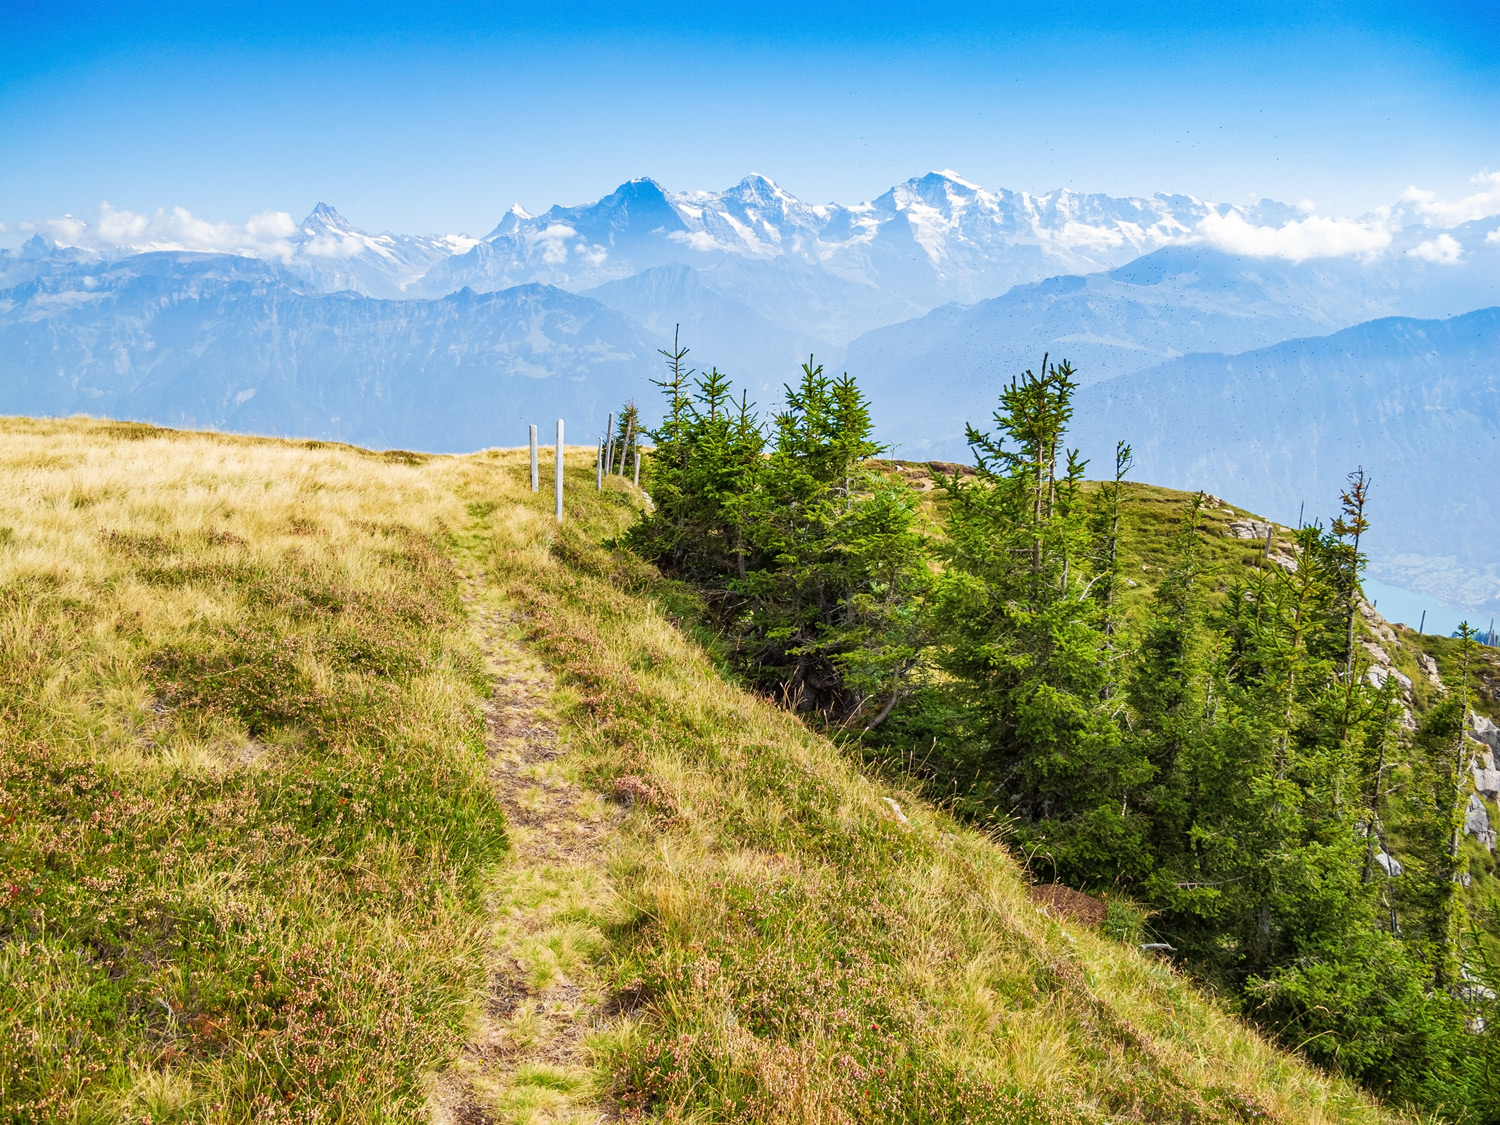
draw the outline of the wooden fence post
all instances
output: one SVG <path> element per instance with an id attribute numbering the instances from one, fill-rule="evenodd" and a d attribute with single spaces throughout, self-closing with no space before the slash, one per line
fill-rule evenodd
<path id="1" fill-rule="evenodd" d="M 641 453 L 637 445 L 634 455 L 634 484 L 639 489 L 639 481 L 641 462 Z"/>
<path id="2" fill-rule="evenodd" d="M 603 468 L 605 445 L 604 439 L 600 438 L 596 458 L 596 489 L 602 491 Z"/>
<path id="3" fill-rule="evenodd" d="M 536 424 L 530 424 L 529 429 L 530 459 L 530 474 L 531 490 L 535 493 L 539 491 L 538 432 Z"/>
<path id="4" fill-rule="evenodd" d="M 605 475 L 613 472 L 613 456 L 615 447 L 614 426 L 615 413 L 609 412 L 606 430 L 606 444 L 605 457 L 603 462 Z"/>
<path id="5" fill-rule="evenodd" d="M 621 451 L 619 471 L 619 475 L 623 477 L 625 470 L 627 453 L 630 449 L 634 430 L 634 418 L 632 417 L 627 422 L 627 426 Z"/>
<path id="6" fill-rule="evenodd" d="M 564 421 L 558 418 L 556 430 L 555 475 L 555 517 L 557 522 L 561 523 L 563 519 L 563 493 L 564 485 L 563 481 L 564 465 Z"/>

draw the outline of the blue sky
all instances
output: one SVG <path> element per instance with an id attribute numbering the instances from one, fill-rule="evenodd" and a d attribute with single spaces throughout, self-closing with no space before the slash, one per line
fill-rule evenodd
<path id="1" fill-rule="evenodd" d="M 367 229 L 485 233 L 514 200 L 533 210 L 595 198 L 632 175 L 651 175 L 672 189 L 726 187 L 753 169 L 809 200 L 865 200 L 913 174 L 948 167 L 985 186 L 1045 190 L 1060 186 L 1122 194 L 1180 191 L 1229 202 L 1312 199 L 1324 214 L 1352 214 L 1394 200 L 1409 184 L 1461 196 L 1475 173 L 1500 168 L 1500 4 L 1072 4 L 1059 16 L 1036 4 L 555 4 L 512 5 L 110 4 L 0 0 L 0 224 L 96 210 L 102 201 L 141 212 L 181 205 L 204 217 L 236 221 L 269 208 L 301 215 L 325 198 Z"/>

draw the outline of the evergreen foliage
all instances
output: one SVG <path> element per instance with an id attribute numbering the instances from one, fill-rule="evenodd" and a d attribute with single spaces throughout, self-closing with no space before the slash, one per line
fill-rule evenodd
<path id="1" fill-rule="evenodd" d="M 1448 694 L 1407 734 L 1396 678 L 1375 670 L 1356 636 L 1370 480 L 1354 471 L 1331 526 L 1304 526 L 1237 576 L 1221 575 L 1202 549 L 1203 494 L 1184 505 L 1171 546 L 1172 561 L 1143 617 L 1120 613 L 1120 499 L 1131 451 L 1122 441 L 1110 481 L 1085 488 L 1083 462 L 1066 444 L 1075 372 L 1048 357 L 1004 388 L 990 430 L 967 429 L 976 471 L 941 477 L 942 536 L 919 534 L 910 492 L 873 471 L 870 408 L 850 377 L 829 378 L 810 361 L 768 428 L 716 369 L 697 376 L 674 346 L 646 482 L 656 506 L 628 535 L 634 548 L 703 593 L 730 652 L 749 679 L 793 709 L 898 745 L 929 744 L 924 769 L 960 812 L 1004 825 L 1039 874 L 1149 910 L 1149 930 L 1281 1042 L 1393 1099 L 1454 1119 L 1500 1122 L 1493 971 L 1483 936 L 1500 934 L 1500 919 L 1466 916 L 1463 826 L 1475 746 L 1468 738 L 1473 640 L 1465 629 Z"/>
<path id="2" fill-rule="evenodd" d="M 714 368 L 703 376 L 684 368 L 686 349 L 676 346 L 667 356 L 670 374 L 662 383 L 668 402 L 645 479 L 655 507 L 632 528 L 626 541 L 668 573 L 701 583 L 735 658 L 750 679 L 797 711 L 817 713 L 827 722 L 879 724 L 905 690 L 921 653 L 923 591 L 928 583 L 927 550 L 915 524 L 912 496 L 863 465 L 875 453 L 868 405 L 850 377 L 831 378 L 809 360 L 796 387 L 787 387 L 785 409 L 771 420 L 770 435 L 744 394 L 734 402 L 728 379 Z"/>

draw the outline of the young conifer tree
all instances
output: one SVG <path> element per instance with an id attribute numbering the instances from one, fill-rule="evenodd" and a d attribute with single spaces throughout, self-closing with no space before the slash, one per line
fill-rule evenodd
<path id="1" fill-rule="evenodd" d="M 829 378 L 810 358 L 797 385 L 786 389 L 786 407 L 774 419 L 774 439 L 754 492 L 741 497 L 753 565 L 733 587 L 746 598 L 736 633 L 759 679 L 772 684 L 786 705 L 840 722 L 860 718 L 871 725 L 883 721 L 903 693 L 920 654 L 920 598 L 926 581 L 925 542 L 916 531 L 912 496 L 864 464 L 881 450 L 873 438 L 869 406 L 852 377 Z"/>
<path id="2" fill-rule="evenodd" d="M 1144 874 L 1146 824 L 1128 796 L 1149 778 L 1149 767 L 1137 749 L 1124 739 L 1107 698 L 1111 672 L 1105 605 L 1092 593 L 1108 577 L 1107 556 L 1081 491 L 1084 463 L 1064 445 L 1075 386 L 1071 365 L 1044 360 L 1039 374 L 1027 370 L 1003 391 L 993 435 L 968 427 L 968 441 L 978 465 L 975 479 L 947 478 L 947 566 L 940 581 L 937 618 L 943 633 L 940 660 L 957 684 L 984 752 L 985 767 L 998 807 L 1016 819 L 1021 840 L 1066 881 L 1098 885 Z"/>

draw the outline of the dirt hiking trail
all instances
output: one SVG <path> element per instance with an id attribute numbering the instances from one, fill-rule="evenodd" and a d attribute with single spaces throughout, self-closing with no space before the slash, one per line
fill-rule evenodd
<path id="1" fill-rule="evenodd" d="M 594 917 L 609 901 L 603 862 L 604 844 L 623 810 L 576 783 L 551 703 L 554 682 L 541 663 L 521 646 L 517 616 L 488 597 L 488 587 L 472 580 L 464 597 L 494 685 L 485 718 L 490 780 L 504 809 L 512 850 L 490 890 L 487 904 L 493 927 L 485 1007 L 454 1068 L 439 1079 L 433 1100 L 433 1125 L 542 1125 L 554 1122 L 579 1125 L 610 1120 L 598 1097 L 585 1037 L 604 1023 L 603 994 L 589 972 L 588 961 L 604 944 Z"/>

